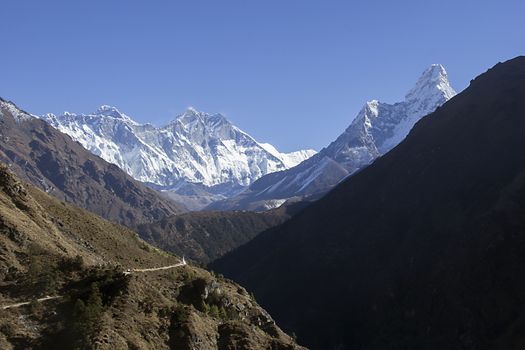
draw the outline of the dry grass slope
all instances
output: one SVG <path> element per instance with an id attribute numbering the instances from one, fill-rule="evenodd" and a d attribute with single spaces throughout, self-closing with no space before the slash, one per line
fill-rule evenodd
<path id="1" fill-rule="evenodd" d="M 123 274 L 124 269 L 165 266 L 180 262 L 178 257 L 159 250 L 139 239 L 135 233 L 126 228 L 109 222 L 80 208 L 65 203 L 32 186 L 20 183 L 5 166 L 0 166 L 0 305 L 7 305 L 48 295 L 61 295 L 61 298 L 2 311 L 0 315 L 0 349 L 33 349 L 42 348 L 65 349 L 195 349 L 296 349 L 300 347 L 276 326 L 272 319 L 243 288 L 230 281 L 190 265 L 169 270 L 147 273 Z"/>

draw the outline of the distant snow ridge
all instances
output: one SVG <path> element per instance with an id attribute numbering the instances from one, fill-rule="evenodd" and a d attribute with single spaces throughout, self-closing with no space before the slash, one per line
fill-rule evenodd
<path id="1" fill-rule="evenodd" d="M 67 112 L 59 116 L 48 114 L 41 117 L 57 129 L 69 135 L 93 153 L 121 168 L 137 180 L 157 185 L 161 187 L 174 187 L 186 182 L 214 186 L 227 184 L 231 186 L 245 187 L 263 175 L 293 167 L 317 152 L 310 150 L 305 150 L 289 153 L 280 153 L 272 145 L 259 143 L 252 137 L 235 126 L 220 114 L 209 114 L 189 108 L 167 125 L 158 128 L 148 124 L 140 125 L 114 107 L 102 106 L 92 114 L 75 114 Z"/>

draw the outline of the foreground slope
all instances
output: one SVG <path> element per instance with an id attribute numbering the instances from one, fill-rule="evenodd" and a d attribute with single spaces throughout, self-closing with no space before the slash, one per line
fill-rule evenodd
<path id="1" fill-rule="evenodd" d="M 277 327 L 271 318 L 242 287 L 193 266 L 181 265 L 179 258 L 155 249 L 139 239 L 132 231 L 107 221 L 82 209 L 64 203 L 34 187 L 20 183 L 4 166 L 0 168 L 0 349 L 73 349 L 196 349 L 295 349 L 299 347 Z M 151 269 L 167 266 L 172 268 L 155 271 Z"/>
<path id="2" fill-rule="evenodd" d="M 392 104 L 376 101 L 368 101 L 347 129 L 333 142 L 317 154 L 290 169 L 265 175 L 256 181 L 245 191 L 234 197 L 211 204 L 207 209 L 216 210 L 263 210 L 290 199 L 301 199 L 307 197 L 317 197 L 324 194 L 349 175 L 365 167 L 378 157 L 386 153 L 404 139 L 412 127 L 419 119 L 432 112 L 456 94 L 449 82 L 447 73 L 442 65 L 434 64 L 424 71 L 414 86 L 406 95 L 404 101 Z"/>
<path id="3" fill-rule="evenodd" d="M 525 279 L 525 128 L 525 57 L 519 57 L 494 67 L 471 82 L 468 88 L 436 111 L 419 122 L 401 144 L 281 226 L 261 234 L 252 241 L 219 261 L 212 267 L 246 286 L 285 328 L 296 332 L 300 340 L 316 349 L 522 349 L 525 345 Z"/>
<path id="4" fill-rule="evenodd" d="M 60 132 L 41 120 L 36 118 L 20 109 L 11 102 L 0 99 L 0 161 L 4 162 L 23 179 L 28 181 L 56 197 L 75 204 L 113 221 L 130 226 L 161 219 L 165 216 L 181 212 L 181 206 L 168 199 L 137 181 L 133 179 L 116 166 L 111 164 L 92 154 L 68 136 Z"/>

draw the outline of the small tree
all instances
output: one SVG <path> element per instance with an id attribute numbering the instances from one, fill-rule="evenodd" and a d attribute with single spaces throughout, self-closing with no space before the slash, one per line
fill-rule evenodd
<path id="1" fill-rule="evenodd" d="M 86 302 L 79 299 L 76 301 L 73 309 L 73 318 L 72 327 L 73 333 L 77 342 L 77 347 L 81 348 L 90 343 L 90 339 L 98 332 L 100 326 L 99 322 L 103 312 L 103 307 L 101 294 L 97 284 L 93 283 L 91 286 L 91 290 L 88 298 Z"/>
<path id="2" fill-rule="evenodd" d="M 190 316 L 190 312 L 189 308 L 184 306 L 185 305 L 177 305 L 172 315 L 172 324 L 179 328 L 183 326 L 184 324 L 188 322 Z"/>
<path id="3" fill-rule="evenodd" d="M 47 294 L 56 292 L 57 289 L 59 284 L 58 279 L 59 281 L 59 276 L 58 272 L 53 268 L 55 267 L 51 267 L 40 275 L 38 283 L 40 290 L 43 294 Z"/>
<path id="4" fill-rule="evenodd" d="M 226 311 L 223 306 L 221 306 L 218 311 L 219 317 L 220 318 L 223 320 L 227 320 L 228 319 L 228 315 Z"/>
<path id="5" fill-rule="evenodd" d="M 66 257 L 62 259 L 60 268 L 64 271 L 70 272 L 82 270 L 85 266 L 85 264 L 82 256 L 78 255 L 74 256 L 76 257 Z"/>
<path id="6" fill-rule="evenodd" d="M 206 313 L 207 314 L 208 314 L 210 310 L 210 306 L 205 302 L 203 300 L 202 305 L 202 312 Z"/>
<path id="7" fill-rule="evenodd" d="M 211 305 L 209 309 L 209 315 L 214 318 L 219 318 L 219 308 L 215 305 Z"/>
<path id="8" fill-rule="evenodd" d="M 0 332 L 2 332 L 7 338 L 12 337 L 16 334 L 16 330 L 14 326 L 10 323 L 5 323 L 1 325 L 0 326 Z"/>

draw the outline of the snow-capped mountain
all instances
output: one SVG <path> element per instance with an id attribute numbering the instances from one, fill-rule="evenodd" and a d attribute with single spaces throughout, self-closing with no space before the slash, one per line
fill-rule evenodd
<path id="1" fill-rule="evenodd" d="M 392 104 L 384 103 L 374 100 L 367 102 L 347 129 L 331 144 L 323 151 L 323 155 L 328 156 L 344 166 L 348 170 L 352 172 L 369 163 L 380 155 L 389 151 L 405 138 L 415 123 L 424 116 L 431 113 L 438 107 L 453 97 L 456 93 L 449 83 L 447 74 L 443 66 L 435 64 L 424 71 L 413 89 L 408 92 L 403 102 Z"/>
<path id="2" fill-rule="evenodd" d="M 434 110 L 453 97 L 456 93 L 449 83 L 447 74 L 443 66 L 434 64 L 424 71 L 413 88 L 406 95 L 404 101 L 393 104 L 385 103 L 374 100 L 367 102 L 346 130 L 333 142 L 317 154 L 291 169 L 267 175 L 257 180 L 244 192 L 235 197 L 212 204 L 210 209 L 267 209 L 273 203 L 280 203 L 284 200 L 294 197 L 301 197 L 324 193 L 334 186 L 347 176 L 366 166 L 378 157 L 387 152 L 404 139 L 417 121 Z"/>
<path id="3" fill-rule="evenodd" d="M 199 184 L 209 187 L 218 187 L 226 194 L 243 188 L 262 176 L 270 173 L 287 169 L 296 165 L 316 153 L 312 150 L 306 150 L 289 153 L 280 153 L 271 145 L 258 142 L 252 137 L 235 126 L 220 114 L 209 114 L 190 108 L 163 127 L 155 127 L 150 124 L 139 124 L 114 107 L 103 106 L 91 114 L 75 114 L 67 112 L 58 116 L 49 113 L 41 118 L 59 130 L 69 135 L 93 153 L 108 161 L 117 165 L 137 180 L 155 185 L 159 188 L 170 188 L 174 190 L 188 183 Z"/>

